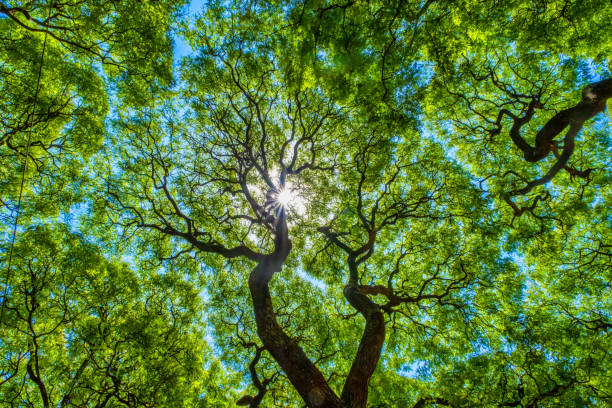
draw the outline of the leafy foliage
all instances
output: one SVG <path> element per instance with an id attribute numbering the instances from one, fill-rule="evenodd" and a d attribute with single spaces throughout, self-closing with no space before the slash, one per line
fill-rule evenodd
<path id="1" fill-rule="evenodd" d="M 0 141 L 3 253 L 0 398 L 6 406 L 146 407 L 271 406 L 347 407 L 600 406 L 610 403 L 610 270 L 610 114 L 602 113 L 610 96 L 611 7 L 604 1 L 507 1 L 488 4 L 473 1 L 205 2 L 199 14 L 189 14 L 182 1 L 0 2 L 0 88 L 2 92 Z M 171 43 L 179 34 L 192 53 L 173 64 Z"/>

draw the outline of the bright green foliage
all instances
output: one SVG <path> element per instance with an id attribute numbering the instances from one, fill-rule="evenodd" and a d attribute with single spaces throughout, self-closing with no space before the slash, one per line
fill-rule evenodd
<path id="1" fill-rule="evenodd" d="M 38 211 L 57 211 L 57 203 L 74 201 L 80 190 L 79 174 L 87 159 L 102 146 L 110 99 L 135 102 L 145 89 L 158 89 L 172 82 L 172 42 L 168 30 L 183 1 L 144 2 L 140 1 L 45 1 L 10 1 L 0 2 L 0 91 L 2 98 L 0 105 L 0 166 L 2 177 L 0 188 L 4 210 L 14 211 L 29 138 L 30 144 L 26 196 L 34 194 L 47 197 L 43 205 L 36 203 Z"/>
<path id="2" fill-rule="evenodd" d="M 150 273 L 140 278 L 125 264 L 109 262 L 98 254 L 99 249 L 68 231 L 65 225 L 60 224 L 56 227 L 34 227 L 21 236 L 14 253 L 14 276 L 5 306 L 2 334 L 2 347 L 5 358 L 2 365 L 3 381 L 2 404 L 17 406 L 76 406 L 91 405 L 122 406 L 193 406 L 202 391 L 199 381 L 203 374 L 203 357 L 210 353 L 201 341 L 202 333 L 197 324 L 201 308 L 193 288 L 171 274 Z"/>
<path id="3" fill-rule="evenodd" d="M 295 381 L 265 343 L 253 308 L 253 270 L 279 247 L 279 225 L 286 216 L 290 251 L 268 284 L 277 324 L 319 369 L 332 391 L 340 396 L 363 337 L 366 317 L 349 296 L 352 287 L 384 315 L 384 343 L 368 388 L 368 407 L 596 407 L 612 403 L 611 330 L 610 154 L 610 110 L 583 123 L 566 169 L 526 193 L 509 195 L 546 174 L 558 159 L 553 152 L 539 161 L 529 161 L 510 136 L 513 118 L 533 113 L 519 131 L 529 145 L 556 113 L 579 104 L 585 86 L 610 77 L 612 7 L 603 1 L 411 1 L 205 2 L 199 14 L 179 17 L 182 1 L 85 1 L 53 6 L 36 2 L 3 2 L 0 11 L 0 116 L 0 192 L 4 209 L 0 230 L 9 249 L 27 136 L 33 130 L 24 203 L 10 270 L 7 251 L 2 251 L 3 302 L 0 400 L 8 406 L 226 407 L 239 402 L 256 406 L 316 406 L 301 397 Z M 170 46 L 176 28 L 192 53 L 173 66 Z M 33 104 L 45 29 L 49 29 L 39 91 Z M 284 208 L 277 197 L 286 189 L 292 194 Z M 555 149 L 563 152 L 563 132 L 554 141 Z"/>

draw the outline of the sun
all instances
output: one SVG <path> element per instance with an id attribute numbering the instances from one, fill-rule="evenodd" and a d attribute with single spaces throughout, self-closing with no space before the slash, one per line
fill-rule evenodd
<path id="1" fill-rule="evenodd" d="M 251 187 L 258 196 L 263 195 L 265 200 L 264 208 L 267 213 L 276 217 L 282 212 L 287 218 L 295 221 L 300 217 L 304 216 L 307 210 L 311 197 L 307 188 L 301 182 L 293 182 L 285 179 L 281 181 L 275 186 L 265 185 L 266 189 L 262 188 L 265 184 L 251 185 Z M 281 178 L 273 170 L 270 179 Z"/>
<path id="2" fill-rule="evenodd" d="M 284 188 L 278 192 L 276 196 L 276 200 L 280 206 L 285 207 L 289 206 L 289 205 L 294 199 L 293 195 L 290 189 L 288 188 Z"/>
<path id="3" fill-rule="evenodd" d="M 301 216 L 305 213 L 307 204 L 305 192 L 297 186 L 288 181 L 281 187 L 272 192 L 268 198 L 268 201 L 266 205 L 277 210 L 283 209 L 290 211 L 294 215 Z"/>

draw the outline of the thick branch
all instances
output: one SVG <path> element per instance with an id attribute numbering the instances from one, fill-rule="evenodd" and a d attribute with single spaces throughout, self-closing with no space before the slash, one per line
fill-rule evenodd
<path id="1" fill-rule="evenodd" d="M 26 366 L 28 375 L 37 386 L 39 390 L 43 405 L 46 408 L 50 406 L 48 394 L 46 387 L 39 374 L 38 370 L 37 355 L 35 360 L 36 368 L 34 369 L 32 365 L 32 360 L 29 361 Z"/>
<path id="2" fill-rule="evenodd" d="M 533 188 L 547 183 L 562 169 L 566 166 L 574 150 L 574 139 L 583 124 L 580 123 L 571 125 L 564 139 L 564 146 L 563 151 L 555 164 L 547 173 L 547 174 L 540 178 L 530 182 L 524 187 L 518 190 L 510 191 L 509 196 L 528 194 Z"/>
<path id="3" fill-rule="evenodd" d="M 377 230 L 373 229 L 368 231 L 368 242 L 355 251 L 339 240 L 337 234 L 332 233 L 328 227 L 322 227 L 318 230 L 326 235 L 328 239 L 348 254 L 349 282 L 344 289 L 344 294 L 349 303 L 360 313 L 364 316 L 366 323 L 359 345 L 358 350 L 344 385 L 341 397 L 345 405 L 349 407 L 366 407 L 368 395 L 370 378 L 373 374 L 379 360 L 385 338 L 385 324 L 383 312 L 380 307 L 361 291 L 358 282 L 358 265 L 371 255 L 373 248 Z"/>
<path id="4" fill-rule="evenodd" d="M 510 198 L 514 196 L 527 194 L 536 187 L 550 182 L 560 170 L 568 167 L 569 160 L 574 151 L 575 145 L 574 140 L 586 121 L 592 118 L 597 114 L 605 110 L 607 101 L 612 95 L 612 79 L 607 79 L 587 86 L 583 91 L 581 101 L 574 107 L 561 111 L 548 121 L 536 135 L 535 147 L 530 147 L 518 133 L 521 124 L 526 122 L 521 118 L 513 117 L 514 124 L 511 130 L 511 137 L 515 143 L 524 153 L 526 161 L 535 162 L 546 157 L 552 151 L 556 153 L 556 143 L 554 139 L 562 130 L 569 126 L 563 141 L 563 152 L 559 155 L 555 154 L 557 161 L 549 171 L 542 177 L 532 181 L 522 188 L 508 192 L 505 197 L 506 202 L 513 208 L 515 216 L 519 216 L 526 210 L 520 209 Z"/>
<path id="5" fill-rule="evenodd" d="M 501 118 L 505 115 L 512 119 L 513 125 L 510 131 L 510 136 L 515 145 L 523 152 L 525 160 L 529 162 L 536 162 L 546 158 L 553 148 L 553 140 L 567 127 L 577 127 L 576 134 L 580 130 L 585 122 L 606 109 L 606 102 L 612 95 L 612 79 L 606 79 L 586 86 L 583 91 L 581 101 L 573 107 L 560 111 L 549 120 L 536 134 L 534 146 L 529 145 L 520 134 L 520 130 L 523 125 L 531 120 L 536 108 L 540 106 L 538 98 L 532 99 L 524 116 L 520 117 L 514 115 L 505 109 L 499 112 L 496 124 L 501 128 Z M 500 133 L 498 128 L 494 133 Z"/>
<path id="6" fill-rule="evenodd" d="M 581 101 L 576 106 L 562 111 L 558 113 L 549 120 L 536 135 L 535 144 L 535 148 L 531 157 L 526 159 L 529 161 L 537 161 L 547 156 L 551 150 L 553 145 L 552 143 L 555 137 L 562 132 L 565 127 L 574 125 L 578 127 L 578 131 L 582 127 L 583 123 L 592 118 L 599 113 L 604 111 L 606 107 L 606 100 L 612 96 L 612 78 L 591 84 L 584 88 Z"/>
<path id="7" fill-rule="evenodd" d="M 261 358 L 262 353 L 266 349 L 263 347 L 258 347 L 254 344 L 251 345 L 255 347 L 255 355 L 250 364 L 249 365 L 249 371 L 251 378 L 253 384 L 257 390 L 257 394 L 255 396 L 247 395 L 238 400 L 235 404 L 240 406 L 247 405 L 251 408 L 259 407 L 260 404 L 268 390 L 267 387 L 271 379 L 265 379 L 261 381 L 257 372 L 256 367 Z"/>
<path id="8" fill-rule="evenodd" d="M 415 404 L 412 408 L 423 408 L 427 405 L 424 404 L 428 404 L 432 405 L 434 404 L 437 406 L 452 406 L 452 405 L 449 401 L 442 398 L 420 398 Z"/>

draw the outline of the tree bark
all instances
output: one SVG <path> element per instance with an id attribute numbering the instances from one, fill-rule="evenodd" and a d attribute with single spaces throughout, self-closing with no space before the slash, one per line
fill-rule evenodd
<path id="1" fill-rule="evenodd" d="M 39 390 L 42 402 L 44 408 L 49 408 L 50 404 L 47 390 L 45 385 L 40 376 L 38 367 L 37 356 L 35 360 L 36 369 L 32 368 L 32 360 L 28 361 L 26 368 L 28 375 L 37 386 Z"/>
<path id="2" fill-rule="evenodd" d="M 368 236 L 368 242 L 357 250 L 353 250 L 341 241 L 327 227 L 323 227 L 318 229 L 329 239 L 348 254 L 349 280 L 343 291 L 345 297 L 351 305 L 365 318 L 366 322 L 359 346 L 343 388 L 341 398 L 346 407 L 357 408 L 366 408 L 369 389 L 369 382 L 375 370 L 380 357 L 385 338 L 385 325 L 384 316 L 381 308 L 366 295 L 372 291 L 364 290 L 364 286 L 358 284 L 359 278 L 358 265 L 371 255 L 376 237 L 376 228 L 369 229 Z M 364 226 L 368 227 L 368 222 L 362 217 Z"/>
<path id="3" fill-rule="evenodd" d="M 612 95 L 612 77 L 589 85 L 582 92 L 582 97 L 580 102 L 573 107 L 560 111 L 549 120 L 536 134 L 534 147 L 530 146 L 520 134 L 520 127 L 530 119 L 530 114 L 526 121 L 521 118 L 513 118 L 514 124 L 510 132 L 511 138 L 517 147 L 522 150 L 526 161 L 531 162 L 536 162 L 548 156 L 553 148 L 553 141 L 566 127 L 573 126 L 580 129 L 584 123 L 606 109 L 606 102 Z"/>
<path id="4" fill-rule="evenodd" d="M 291 244 L 288 237 L 286 222 L 282 214 L 278 222 L 275 250 L 272 254 L 266 256 L 252 271 L 249 278 L 249 286 L 252 298 L 258 335 L 267 350 L 281 367 L 308 407 L 315 408 L 339 408 L 344 406 L 341 401 L 329 386 L 323 375 L 307 356 L 298 343 L 284 332 L 277 322 L 269 290 L 269 282 L 275 272 L 279 272 L 291 249 Z"/>
<path id="5" fill-rule="evenodd" d="M 583 89 L 581 101 L 574 107 L 560 111 L 544 125 L 536 135 L 534 147 L 530 146 L 520 134 L 520 127 L 531 119 L 534 111 L 534 101 L 529 107 L 527 114 L 521 118 L 515 116 L 504 109 L 499 115 L 508 114 L 513 120 L 513 125 L 510 131 L 510 136 L 515 145 L 522 150 L 526 161 L 535 162 L 542 160 L 552 151 L 558 160 L 545 175 L 528 183 L 524 187 L 505 193 L 504 200 L 512 207 L 515 217 L 521 216 L 525 211 L 531 211 L 542 197 L 538 196 L 530 207 L 520 207 L 513 202 L 511 197 L 527 194 L 536 187 L 549 183 L 561 169 L 565 168 L 573 175 L 581 175 L 589 176 L 591 169 L 583 172 L 569 168 L 568 163 L 575 149 L 574 139 L 582 128 L 585 122 L 606 109 L 606 102 L 612 95 L 612 77 L 589 85 Z M 556 150 L 555 139 L 568 125 L 569 128 L 565 135 L 561 155 Z"/>
<path id="6" fill-rule="evenodd" d="M 385 325 L 384 316 L 379 306 L 374 303 L 365 295 L 360 292 L 357 286 L 351 282 L 344 288 L 344 294 L 350 304 L 362 314 L 366 318 L 366 323 L 362 337 L 355 357 L 344 386 L 342 393 L 342 400 L 347 407 L 356 408 L 365 408 L 367 404 L 370 378 L 373 374 L 379 360 L 382 348 L 385 338 Z"/>

